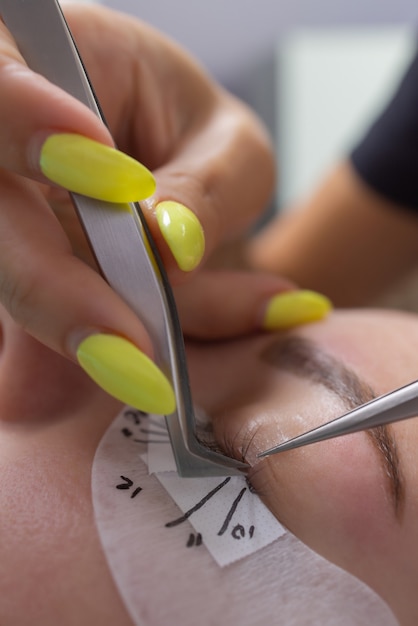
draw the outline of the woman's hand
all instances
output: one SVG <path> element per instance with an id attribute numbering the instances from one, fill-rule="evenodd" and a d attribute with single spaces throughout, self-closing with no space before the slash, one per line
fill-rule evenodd
<path id="1" fill-rule="evenodd" d="M 113 380 L 116 374 L 114 360 L 107 347 L 88 344 L 89 335 L 125 337 L 133 347 L 141 374 L 150 374 L 152 382 L 137 384 L 143 388 L 136 404 L 141 405 L 144 395 L 167 398 L 166 407 L 153 406 L 155 411 L 165 411 L 172 399 L 163 379 L 142 356 L 153 354 L 150 338 L 136 316 L 97 274 L 65 190 L 81 190 L 88 195 L 126 201 L 116 177 L 110 192 L 106 180 L 118 167 L 133 194 L 149 195 L 153 179 L 135 161 L 127 165 L 119 151 L 106 154 L 107 166 L 99 165 L 103 146 L 113 146 L 113 138 L 118 148 L 151 170 L 157 181 L 156 192 L 146 206 L 148 221 L 173 285 L 182 282 L 192 270 L 202 265 L 221 241 L 245 228 L 264 206 L 272 188 L 273 167 L 269 143 L 261 127 L 247 109 L 217 86 L 187 54 L 154 30 L 128 16 L 97 7 L 65 6 L 66 16 L 112 133 L 84 106 L 27 67 L 5 26 L 0 23 L 0 216 L 0 299 L 15 321 L 37 339 L 60 354 L 80 361 L 98 383 L 107 388 L 102 371 Z M 74 140 L 83 157 L 83 166 L 68 160 L 68 142 Z M 188 318 L 193 319 L 194 300 L 188 299 Z M 127 346 L 122 346 L 119 360 L 124 360 Z M 85 142 L 85 137 L 99 143 Z"/>

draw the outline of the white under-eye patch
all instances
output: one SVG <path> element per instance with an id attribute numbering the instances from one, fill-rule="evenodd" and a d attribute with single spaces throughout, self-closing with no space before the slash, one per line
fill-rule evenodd
<path id="1" fill-rule="evenodd" d="M 163 445 L 156 442 L 155 435 L 148 445 L 147 463 L 150 473 L 156 474 L 157 478 L 180 508 L 183 513 L 174 520 L 169 520 L 170 528 L 188 520 L 219 566 L 225 566 L 262 548 L 284 534 L 285 530 L 253 491 L 244 476 L 185 478 L 178 477 L 175 461 L 170 445 Z M 148 420 L 160 426 L 162 432 L 166 432 L 163 418 L 149 415 Z"/>
<path id="2" fill-rule="evenodd" d="M 242 626 L 255 626 L 267 623 L 283 626 L 302 626 L 319 623 L 323 626 L 361 626 L 365 623 L 377 623 L 381 626 L 396 626 L 396 621 L 384 603 L 365 585 L 311 551 L 282 527 L 251 490 L 244 477 L 190 479 L 177 476 L 164 422 L 159 418 L 145 415 L 132 409 L 125 409 L 106 432 L 96 452 L 92 472 L 92 495 L 97 529 L 114 580 L 134 623 L 139 626 L 174 624 L 185 626 L 238 623 Z M 146 462 L 152 470 L 156 474 L 150 474 Z"/>

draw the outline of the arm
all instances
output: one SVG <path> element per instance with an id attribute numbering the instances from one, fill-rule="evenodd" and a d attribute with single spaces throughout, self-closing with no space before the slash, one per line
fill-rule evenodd
<path id="1" fill-rule="evenodd" d="M 335 168 L 316 191 L 296 210 L 278 218 L 250 241 L 247 250 L 247 258 L 252 267 L 283 274 L 303 287 L 319 291 L 331 298 L 336 306 L 356 306 L 372 302 L 409 273 L 418 261 L 418 215 L 384 198 L 365 185 L 347 161 Z"/>

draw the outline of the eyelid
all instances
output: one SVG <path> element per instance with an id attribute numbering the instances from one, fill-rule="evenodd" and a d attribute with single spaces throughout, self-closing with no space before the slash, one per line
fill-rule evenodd
<path id="1" fill-rule="evenodd" d="M 284 337 L 274 339 L 263 351 L 260 357 L 272 365 L 323 386 L 335 394 L 343 403 L 347 410 L 353 409 L 373 399 L 378 395 L 366 381 L 359 377 L 355 371 L 345 365 L 345 363 L 324 351 L 320 346 L 310 339 L 290 334 Z M 378 453 L 387 482 L 396 515 L 402 511 L 405 492 L 405 485 L 399 457 L 397 453 L 395 438 L 387 428 L 383 427 L 384 436 L 380 433 L 372 435 L 370 439 Z"/>

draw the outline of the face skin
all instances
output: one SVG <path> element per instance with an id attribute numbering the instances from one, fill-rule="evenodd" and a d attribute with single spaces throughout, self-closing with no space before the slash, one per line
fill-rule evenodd
<path id="1" fill-rule="evenodd" d="M 323 556 L 366 582 L 389 604 L 403 625 L 417 624 L 418 612 L 415 589 L 418 575 L 418 469 L 416 458 L 418 423 L 414 419 L 399 423 L 374 437 L 359 433 L 258 460 L 257 453 L 320 423 L 333 419 L 372 393 L 378 395 L 418 378 L 418 317 L 393 312 L 340 312 L 333 313 L 327 320 L 285 333 L 259 335 L 228 342 L 189 344 L 188 353 L 193 399 L 212 416 L 217 440 L 228 453 L 250 461 L 250 481 L 276 516 L 300 539 Z M 0 485 L 1 527 L 0 564 L 1 616 L 8 605 L 13 616 L 17 607 L 42 607 L 42 624 L 55 624 L 64 606 L 74 623 L 88 624 L 101 608 L 100 623 L 130 623 L 106 565 L 95 529 L 90 490 L 91 461 L 101 437 L 121 406 L 91 384 L 77 367 L 49 352 L 6 322 L 0 364 Z M 158 563 L 145 563 L 146 581 L 158 575 Z"/>
<path id="2" fill-rule="evenodd" d="M 418 420 L 412 419 L 372 431 L 358 433 L 286 452 L 261 460 L 256 455 L 280 442 L 326 422 L 375 397 L 418 378 L 418 325 L 416 317 L 402 314 L 360 311 L 335 313 L 325 322 L 309 325 L 281 335 L 267 335 L 220 345 L 193 370 L 195 386 L 203 389 L 205 377 L 211 380 L 212 386 L 197 398 L 213 417 L 218 441 L 228 453 L 251 463 L 250 480 L 265 502 L 282 523 L 303 541 L 323 556 L 362 579 L 381 595 L 405 624 L 417 624 L 418 608 L 415 589 L 418 576 L 418 468 L 416 453 L 418 442 Z M 198 356 L 199 346 L 194 346 L 194 357 Z"/>

